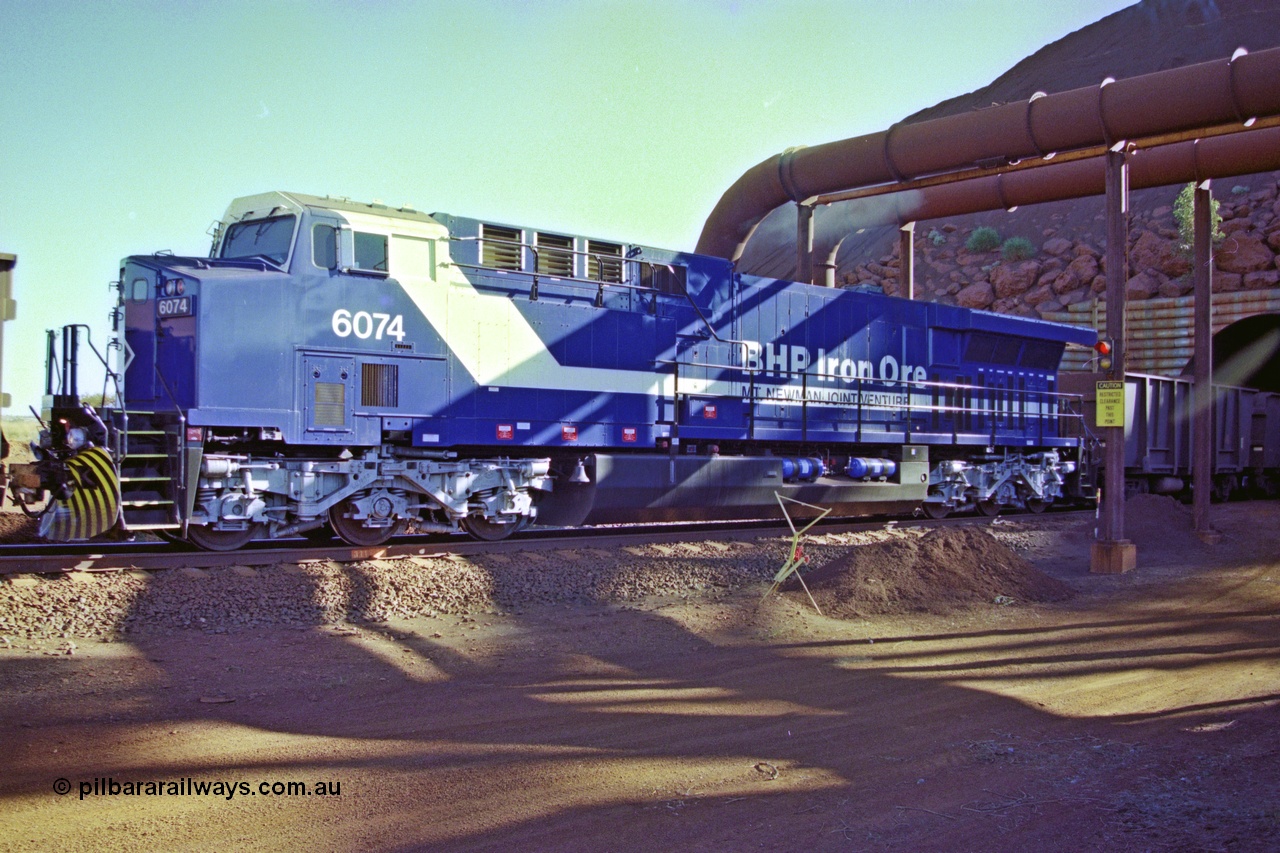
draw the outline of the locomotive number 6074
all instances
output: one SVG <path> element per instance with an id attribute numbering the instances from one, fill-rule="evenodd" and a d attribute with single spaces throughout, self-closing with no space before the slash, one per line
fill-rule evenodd
<path id="1" fill-rule="evenodd" d="M 403 327 L 403 315 L 361 311 L 353 312 L 347 309 L 337 309 L 332 316 L 331 327 L 335 335 L 343 339 L 353 335 L 357 338 L 381 340 L 385 337 L 402 341 L 405 335 Z"/>

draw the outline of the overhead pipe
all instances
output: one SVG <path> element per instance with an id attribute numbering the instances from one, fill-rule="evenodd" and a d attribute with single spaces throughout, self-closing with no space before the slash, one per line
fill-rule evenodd
<path id="1" fill-rule="evenodd" d="M 1105 156 L 1056 163 L 1051 160 L 1034 168 L 1018 169 L 969 180 L 895 192 L 876 199 L 876 204 L 860 204 L 868 195 L 818 208 L 814 216 L 813 249 L 818 274 L 814 283 L 833 286 L 837 253 L 844 238 L 856 229 L 895 225 L 986 211 L 1099 195 L 1105 191 Z M 1280 124 L 1259 127 L 1259 122 L 1250 130 L 1141 149 L 1129 153 L 1129 188 L 1141 189 L 1280 169 Z"/>
<path id="2" fill-rule="evenodd" d="M 790 149 L 751 168 L 730 187 L 711 212 L 697 244 L 697 252 L 737 260 L 758 223 L 772 210 L 788 202 L 801 203 L 826 193 L 891 184 L 975 168 L 996 168 L 1025 160 L 1183 132 L 1189 132 L 1280 115 L 1280 47 L 1251 54 L 1240 50 L 1231 58 L 1177 68 L 1050 95 L 1038 94 L 1027 100 L 913 124 L 895 124 L 887 130 L 808 148 Z"/>

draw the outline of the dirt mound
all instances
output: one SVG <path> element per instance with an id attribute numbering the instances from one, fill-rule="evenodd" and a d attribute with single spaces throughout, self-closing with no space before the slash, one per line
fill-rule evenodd
<path id="1" fill-rule="evenodd" d="M 1050 601 L 1066 599 L 1074 592 L 1069 586 L 1036 570 L 1031 564 L 984 531 L 973 528 L 951 528 L 932 531 L 918 538 L 904 538 L 857 548 L 850 553 L 803 576 L 824 614 L 844 618 L 878 614 L 919 613 L 945 613 L 971 604 L 1016 601 Z M 804 593 L 794 581 L 790 593 L 804 601 Z"/>
<path id="2" fill-rule="evenodd" d="M 1155 550 L 1161 552 L 1190 554 L 1203 552 L 1206 546 L 1199 540 L 1194 531 L 1194 521 L 1191 507 L 1170 496 L 1149 494 L 1137 494 L 1126 500 L 1124 508 L 1124 538 L 1132 542 L 1144 551 Z M 1097 520 L 1091 519 L 1080 524 L 1077 529 L 1092 536 Z"/>
<path id="3" fill-rule="evenodd" d="M 1171 540 L 1195 542 L 1192 509 L 1169 495 L 1137 494 L 1125 501 L 1125 512 L 1124 530 L 1126 538 L 1143 545 L 1169 544 Z"/>
<path id="4" fill-rule="evenodd" d="M 0 513 L 0 544 L 19 544 L 37 541 L 38 522 L 16 511 L 5 511 Z"/>
<path id="5" fill-rule="evenodd" d="M 1125 504 L 1124 537 L 1138 546 L 1141 563 L 1143 554 L 1157 553 L 1167 555 L 1172 558 L 1176 555 L 1186 559 L 1197 559 L 1209 548 L 1195 535 L 1193 509 L 1170 496 L 1146 494 L 1138 494 L 1128 499 Z"/>

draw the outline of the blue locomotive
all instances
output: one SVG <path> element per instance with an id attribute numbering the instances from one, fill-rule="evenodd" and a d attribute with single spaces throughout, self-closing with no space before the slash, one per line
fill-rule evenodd
<path id="1" fill-rule="evenodd" d="M 94 410 L 81 404 L 75 387 L 79 332 L 49 333 L 49 426 L 38 463 L 20 472 L 12 492 L 26 506 L 45 500 L 44 534 L 57 540 L 95 535 L 115 525 L 180 537 L 208 549 L 234 549 L 255 538 L 332 535 L 356 545 L 376 545 L 405 528 L 466 531 L 479 538 L 498 539 L 533 523 L 564 526 L 663 519 L 776 516 L 777 494 L 851 513 L 1038 510 L 1065 496 L 1079 445 L 1059 427 L 1066 414 L 1056 375 L 1065 345 L 1093 346 L 1094 332 L 1035 320 L 739 274 L 723 259 L 377 204 L 276 192 L 235 200 L 217 230 L 209 258 L 133 255 L 122 262 L 111 380 L 119 387 L 117 407 Z"/>

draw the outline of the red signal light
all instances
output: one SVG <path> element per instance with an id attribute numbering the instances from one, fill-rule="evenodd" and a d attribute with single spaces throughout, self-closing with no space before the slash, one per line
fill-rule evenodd
<path id="1" fill-rule="evenodd" d="M 1109 341 L 1105 339 L 1100 339 L 1095 345 L 1095 350 L 1101 355 L 1105 356 L 1111 354 L 1111 345 Z"/>

